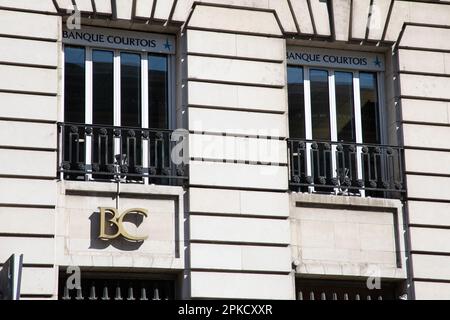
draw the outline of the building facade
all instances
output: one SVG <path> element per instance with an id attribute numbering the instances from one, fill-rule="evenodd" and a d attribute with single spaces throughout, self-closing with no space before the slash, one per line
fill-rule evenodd
<path id="1" fill-rule="evenodd" d="M 450 299 L 450 65 L 450 1 L 358 0 L 159 0 L 0 0 L 0 260 L 3 264 L 13 253 L 23 254 L 21 299 L 190 299 L 215 298 L 292 299 Z"/>

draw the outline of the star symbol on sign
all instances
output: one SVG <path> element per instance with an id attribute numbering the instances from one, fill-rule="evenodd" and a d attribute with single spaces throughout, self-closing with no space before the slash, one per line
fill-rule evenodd
<path id="1" fill-rule="evenodd" d="M 164 43 L 164 48 L 170 51 L 172 46 L 170 43 L 168 38 L 167 37 L 165 44 Z"/>
<path id="2" fill-rule="evenodd" d="M 374 59 L 374 63 L 377 67 L 381 67 L 381 61 L 378 56 L 377 56 L 375 60 Z"/>

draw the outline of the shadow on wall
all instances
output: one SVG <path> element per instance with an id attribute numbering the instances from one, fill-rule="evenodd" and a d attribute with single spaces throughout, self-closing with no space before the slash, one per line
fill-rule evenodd
<path id="1" fill-rule="evenodd" d="M 100 224 L 100 212 L 96 210 L 89 218 L 91 222 L 90 237 L 90 249 L 99 249 L 99 250 L 108 248 L 110 245 L 119 250 L 124 251 L 134 251 L 139 249 L 142 245 L 144 241 L 130 241 L 120 236 L 114 239 L 108 240 L 103 240 L 99 238 Z M 137 226 L 139 226 L 143 221 L 143 217 L 140 215 L 128 215 L 124 217 L 124 222 L 131 222 Z M 114 227 L 107 223 L 105 227 L 108 234 L 113 234 L 118 231 Z"/>

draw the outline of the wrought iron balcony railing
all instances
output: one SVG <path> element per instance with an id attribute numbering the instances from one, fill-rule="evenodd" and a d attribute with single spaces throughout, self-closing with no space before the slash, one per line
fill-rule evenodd
<path id="1" fill-rule="evenodd" d="M 308 140 L 300 139 L 288 139 L 290 182 L 291 189 L 295 191 L 332 193 L 344 195 L 352 195 L 399 198 L 404 191 L 403 149 L 399 147 L 380 145 Z"/>
<path id="2" fill-rule="evenodd" d="M 170 130 L 108 126 L 68 123 L 58 123 L 58 170 L 62 178 L 68 180 L 108 180 L 146 183 L 167 184 L 174 184 L 188 179 L 185 164 L 181 161 L 183 148 L 173 149 L 179 144 L 184 142 L 185 137 Z M 174 161 L 174 156 L 178 158 Z"/>

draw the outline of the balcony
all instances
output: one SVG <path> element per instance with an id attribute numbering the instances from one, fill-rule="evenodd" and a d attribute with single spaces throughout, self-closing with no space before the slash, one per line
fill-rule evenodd
<path id="1" fill-rule="evenodd" d="M 179 144 L 188 140 L 182 133 L 161 129 L 148 129 L 131 127 L 104 126 L 87 124 L 65 123 L 58 123 L 58 172 L 61 178 L 67 180 L 81 180 L 114 181 L 151 184 L 178 185 L 182 184 L 188 180 L 187 170 L 183 161 L 183 146 Z"/>
<path id="2" fill-rule="evenodd" d="M 289 167 L 289 180 L 291 191 L 306 192 L 327 193 L 339 195 L 349 195 L 388 198 L 401 198 L 405 192 L 403 162 L 403 148 L 393 146 L 323 141 L 316 141 L 301 139 L 288 139 Z"/>

